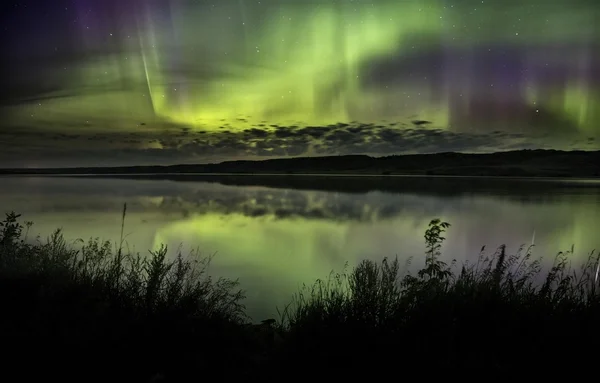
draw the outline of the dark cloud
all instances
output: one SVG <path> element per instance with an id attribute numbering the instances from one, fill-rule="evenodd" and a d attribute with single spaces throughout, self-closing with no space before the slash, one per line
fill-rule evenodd
<path id="1" fill-rule="evenodd" d="M 330 127 L 326 127 L 308 126 L 310 127 L 303 128 L 298 130 L 299 133 L 315 138 L 321 138 L 334 129 L 334 128 Z"/>
<path id="2" fill-rule="evenodd" d="M 360 142 L 364 142 L 364 136 L 359 133 L 354 133 L 342 128 L 329 132 L 324 138 L 324 143 L 335 146 L 340 146 L 346 144 Z"/>
<path id="3" fill-rule="evenodd" d="M 223 130 L 195 132 L 186 128 L 149 130 L 140 132 L 73 134 L 13 129 L 0 131 L 0 163 L 12 166 L 91 166 L 97 158 L 103 165 L 211 162 L 219 161 L 224 158 L 235 159 L 247 159 L 271 157 L 352 154 L 386 155 L 408 153 L 458 151 L 473 152 L 542 147 L 560 142 L 551 140 L 554 136 L 545 131 L 538 135 L 502 130 L 494 130 L 484 133 L 455 131 L 427 127 L 436 125 L 428 120 L 405 128 L 405 123 L 390 125 L 340 123 L 326 126 L 299 127 L 294 125 L 236 130 Z M 584 137 L 579 144 L 588 146 L 595 143 L 594 137 Z M 564 140 L 563 146 L 570 147 L 569 141 Z"/>
<path id="4" fill-rule="evenodd" d="M 268 136 L 269 134 L 266 130 L 257 128 L 250 128 L 252 129 L 247 129 L 243 131 L 251 138 L 264 138 Z"/>
<path id="5" fill-rule="evenodd" d="M 411 121 L 413 125 L 419 126 L 428 125 L 432 123 L 431 121 L 421 120 L 415 120 Z"/>
<path id="6" fill-rule="evenodd" d="M 279 127 L 275 130 L 274 134 L 276 138 L 282 138 L 301 137 L 303 133 L 299 131 L 294 127 Z"/>

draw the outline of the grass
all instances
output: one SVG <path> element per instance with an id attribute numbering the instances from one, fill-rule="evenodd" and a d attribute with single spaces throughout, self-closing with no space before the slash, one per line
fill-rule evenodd
<path id="1" fill-rule="evenodd" d="M 211 258 L 194 254 L 169 258 L 166 246 L 146 256 L 123 250 L 123 234 L 117 247 L 96 239 L 68 245 L 58 230 L 46 241 L 28 239 L 30 223 L 20 224 L 18 215 L 10 212 L 0 226 L 0 341 L 5 353 L 3 374 L 23 380 L 36 378 L 85 381 L 124 381 L 131 382 L 208 380 L 229 381 L 238 379 L 265 380 L 366 377 L 371 379 L 398 376 L 445 376 L 483 372 L 481 377 L 514 376 L 526 372 L 592 371 L 599 343 L 600 305 L 598 277 L 599 257 L 593 252 L 582 267 L 573 268 L 569 261 L 571 252 L 557 254 L 550 270 L 543 270 L 541 259 L 534 259 L 530 247 L 510 256 L 503 247 L 489 256 L 483 248 L 477 262 L 460 265 L 440 261 L 444 234 L 451 225 L 434 219 L 425 232 L 425 267 L 414 274 L 402 272 L 398 260 L 364 261 L 348 272 L 333 274 L 300 290 L 282 310 L 277 321 L 269 320 L 259 325 L 252 325 L 243 308 L 244 295 L 237 281 L 211 278 L 208 273 Z"/>

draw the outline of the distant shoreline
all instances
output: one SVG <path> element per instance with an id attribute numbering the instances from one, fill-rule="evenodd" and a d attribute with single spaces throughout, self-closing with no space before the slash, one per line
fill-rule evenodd
<path id="1" fill-rule="evenodd" d="M 517 151 L 482 154 L 445 153 L 375 157 L 360 155 L 317 157 L 304 157 L 255 161 L 230 161 L 212 164 L 186 164 L 158 166 L 84 167 L 62 168 L 46 168 L 28 169 L 22 168 L 0 169 L 0 175 L 108 176 L 214 176 L 306 176 L 349 177 L 443 177 L 532 178 L 600 179 L 600 151 L 521 150 Z"/>
<path id="2" fill-rule="evenodd" d="M 96 173 L 12 173 L 0 173 L 0 177 L 55 177 L 84 178 L 126 178 L 163 179 L 173 177 L 196 177 L 200 178 L 239 177 L 272 177 L 276 178 L 295 177 L 362 178 L 416 178 L 439 179 L 481 179 L 510 180 L 569 181 L 600 181 L 600 176 L 580 177 L 540 176 L 506 176 L 500 175 L 496 176 L 490 175 L 437 175 L 415 174 L 355 174 L 349 173 L 345 174 L 311 173 L 294 174 L 280 173 Z"/>

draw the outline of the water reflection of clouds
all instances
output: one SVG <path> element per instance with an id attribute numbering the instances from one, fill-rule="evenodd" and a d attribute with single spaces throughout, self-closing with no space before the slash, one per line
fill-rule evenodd
<path id="1" fill-rule="evenodd" d="M 352 221 L 367 228 L 371 224 L 416 218 L 419 225 L 410 230 L 417 233 L 423 230 L 430 218 L 439 217 L 449 220 L 453 225 L 454 237 L 464 238 L 469 244 L 497 246 L 509 240 L 514 247 L 524 243 L 536 230 L 543 237 L 546 232 L 551 243 L 564 249 L 575 242 L 586 242 L 585 234 L 593 227 L 593 217 L 598 211 L 600 196 L 596 189 L 558 190 L 542 188 L 546 193 L 533 194 L 499 189 L 496 196 L 462 187 L 463 193 L 443 197 L 413 192 L 407 193 L 369 192 L 363 194 L 336 192 L 298 190 L 255 186 L 247 187 L 228 186 L 212 183 L 147 180 L 59 178 L 7 178 L 2 192 L 3 200 L 11 203 L 5 208 L 31 215 L 77 216 L 83 214 L 89 215 L 87 222 L 93 222 L 103 216 L 118 222 L 123 203 L 128 203 L 128 223 L 134 225 L 149 224 L 168 224 L 205 215 L 216 215 L 222 218 L 233 215 L 251 218 L 246 221 L 238 221 L 232 230 L 240 230 L 257 222 L 258 218 L 297 222 L 301 220 L 338 222 L 349 225 Z M 460 183 L 455 183 L 456 191 L 461 189 Z"/>
<path id="2" fill-rule="evenodd" d="M 9 179 L 2 192 L 11 200 L 11 208 L 20 211 L 31 210 L 61 213 L 80 211 L 119 211 L 126 202 L 130 212 L 136 211 L 176 214 L 187 217 L 199 214 L 215 213 L 222 214 L 241 214 L 249 217 L 272 216 L 281 219 L 299 218 L 344 221 L 352 220 L 365 222 L 391 219 L 406 214 L 438 215 L 443 211 L 462 211 L 466 204 L 471 208 L 479 201 L 485 204 L 504 201 L 509 204 L 545 206 L 559 203 L 575 203 L 583 198 L 580 192 L 575 194 L 547 192 L 536 195 L 523 195 L 499 192 L 494 196 L 472 192 L 441 198 L 427 194 L 370 192 L 363 194 L 351 194 L 320 191 L 305 191 L 276 188 L 223 186 L 215 183 L 178 183 L 166 181 L 140 181 L 95 179 L 50 178 L 31 183 L 29 188 L 18 189 L 19 180 Z M 600 202 L 600 195 L 591 193 L 585 198 L 589 202 Z"/>

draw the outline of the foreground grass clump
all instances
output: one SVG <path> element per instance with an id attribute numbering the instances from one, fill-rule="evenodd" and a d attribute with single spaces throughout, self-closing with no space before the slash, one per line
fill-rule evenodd
<path id="1" fill-rule="evenodd" d="M 67 244 L 58 230 L 45 242 L 28 242 L 26 230 L 30 225 L 22 226 L 17 221 L 18 215 L 10 213 L 0 228 L 0 299 L 2 310 L 0 317 L 0 335 L 3 347 L 11 352 L 15 363 L 20 362 L 25 367 L 20 373 L 39 373 L 45 376 L 76 377 L 83 381 L 121 378 L 130 381 L 146 381 L 155 376 L 176 376 L 183 369 L 221 368 L 228 373 L 227 365 L 236 359 L 241 371 L 245 368 L 243 361 L 248 359 L 242 329 L 247 320 L 242 303 L 243 295 L 236 282 L 224 279 L 213 280 L 206 273 L 210 258 L 191 257 L 186 260 L 180 253 L 174 261 L 168 260 L 166 246 L 147 257 L 124 252 L 121 247 L 114 251 L 110 243 L 93 239 L 75 249 Z M 40 370 L 30 368 L 32 363 L 45 366 Z"/>
<path id="2" fill-rule="evenodd" d="M 568 259 L 572 252 L 558 254 L 550 270 L 544 274 L 541 259 L 532 259 L 531 248 L 521 250 L 515 255 L 507 255 L 504 246 L 491 256 L 486 256 L 483 249 L 476 264 L 465 264 L 457 271 L 454 261 L 450 266 L 440 260 L 443 235 L 449 224 L 434 219 L 425 234 L 427 249 L 425 267 L 415 275 L 401 275 L 398 260 L 385 260 L 380 264 L 365 260 L 349 274 L 331 274 L 328 280 L 318 280 L 313 286 L 302 289 L 283 312 L 282 328 L 288 333 L 279 365 L 288 370 L 303 355 L 311 355 L 312 364 L 322 371 L 336 372 L 343 370 L 351 376 L 364 366 L 373 374 L 384 374 L 385 370 L 393 367 L 426 369 L 429 374 L 447 374 L 480 370 L 490 373 L 518 374 L 525 371 L 539 372 L 540 366 L 550 363 L 560 371 L 583 366 L 587 369 L 596 361 L 597 353 L 589 350 L 599 345 L 600 301 L 598 281 L 599 257 L 593 253 L 581 268 L 572 270 Z"/>
<path id="3" fill-rule="evenodd" d="M 5 351 L 4 372 L 26 380 L 36 376 L 51 379 L 86 381 L 125 381 L 129 382 L 250 379 L 273 380 L 332 377 L 343 378 L 360 376 L 378 378 L 401 374 L 446 375 L 480 372 L 515 375 L 525 371 L 536 372 L 549 363 L 558 371 L 579 367 L 585 372 L 597 356 L 593 350 L 600 342 L 597 327 L 600 323 L 599 258 L 592 253 L 584 266 L 571 270 L 568 253 L 559 253 L 550 269 L 544 272 L 541 260 L 532 258 L 531 247 L 509 256 L 503 246 L 489 257 L 482 251 L 477 262 L 460 266 L 441 261 L 442 237 L 450 225 L 434 219 L 425 232 L 425 266 L 414 275 L 401 273 L 399 261 L 385 259 L 380 263 L 365 260 L 348 273 L 335 274 L 299 291 L 282 313 L 278 324 L 249 325 L 242 303 L 244 296 L 236 281 L 210 278 L 206 273 L 210 258 L 179 256 L 169 261 L 166 247 L 145 257 L 94 239 L 76 246 L 67 244 L 58 230 L 45 242 L 27 240 L 29 223 L 24 226 L 17 221 L 20 216 L 10 213 L 0 227 L 0 341 Z"/>

